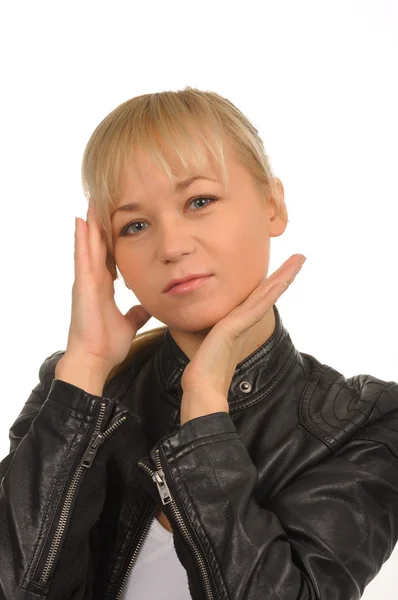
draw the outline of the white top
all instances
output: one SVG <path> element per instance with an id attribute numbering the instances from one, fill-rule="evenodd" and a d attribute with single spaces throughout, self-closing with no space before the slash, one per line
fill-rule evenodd
<path id="1" fill-rule="evenodd" d="M 154 518 L 139 554 L 122 592 L 121 600 L 191 600 L 186 572 L 177 555 L 174 546 L 173 533 L 165 529 L 158 520 Z"/>

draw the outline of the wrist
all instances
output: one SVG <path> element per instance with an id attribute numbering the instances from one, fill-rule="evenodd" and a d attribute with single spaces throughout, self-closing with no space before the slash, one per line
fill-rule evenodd
<path id="1" fill-rule="evenodd" d="M 204 390 L 200 393 L 196 390 L 195 392 L 191 391 L 187 391 L 183 392 L 180 414 L 180 424 L 181 426 L 188 421 L 198 417 L 220 412 L 225 412 L 229 413 L 229 407 L 228 398 L 222 394 L 213 392 L 207 392 Z"/>
<path id="2" fill-rule="evenodd" d="M 55 370 L 55 378 L 64 381 L 82 389 L 91 395 L 102 396 L 104 386 L 108 373 L 105 371 L 103 366 L 89 359 L 79 359 L 76 357 L 69 357 L 65 355 L 58 361 Z"/>

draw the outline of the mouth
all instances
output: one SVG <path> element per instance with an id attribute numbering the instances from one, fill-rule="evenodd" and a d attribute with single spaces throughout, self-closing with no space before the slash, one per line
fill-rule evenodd
<path id="1" fill-rule="evenodd" d="M 196 273 L 192 273 L 184 277 L 180 278 L 176 278 L 171 280 L 162 291 L 164 293 L 168 292 L 170 289 L 176 285 L 182 284 L 191 280 L 204 277 L 210 275 L 207 273 L 202 272 L 198 272 Z"/>
<path id="2" fill-rule="evenodd" d="M 212 277 L 212 275 L 200 276 L 202 277 L 193 278 L 184 282 L 173 285 L 165 294 L 176 295 L 182 294 L 193 291 L 202 286 Z"/>

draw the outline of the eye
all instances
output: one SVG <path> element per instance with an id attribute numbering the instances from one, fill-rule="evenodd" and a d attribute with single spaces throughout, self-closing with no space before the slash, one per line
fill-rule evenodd
<path id="1" fill-rule="evenodd" d="M 134 232 L 134 229 L 132 234 L 127 231 L 132 227 L 138 224 L 139 225 L 144 223 L 144 221 L 133 221 L 122 228 L 121 233 L 120 231 L 120 236 L 124 237 L 135 236 L 143 231 L 143 229 Z M 188 204 L 189 205 L 200 200 L 210 200 L 211 203 L 217 201 L 217 198 L 213 196 L 201 195 L 190 200 Z M 210 205 L 208 203 L 204 206 L 198 207 L 201 209 L 205 208 Z"/>

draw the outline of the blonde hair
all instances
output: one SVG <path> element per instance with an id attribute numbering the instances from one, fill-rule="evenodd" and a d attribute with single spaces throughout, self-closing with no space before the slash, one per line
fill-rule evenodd
<path id="1" fill-rule="evenodd" d="M 124 372 L 130 368 L 133 363 L 136 365 L 140 362 L 159 345 L 163 342 L 165 331 L 168 326 L 160 326 L 147 331 L 139 332 L 134 338 L 128 353 L 121 363 L 115 365 L 107 376 L 104 386 L 104 396 L 106 393 L 106 388 L 114 377 Z"/>
<path id="2" fill-rule="evenodd" d="M 279 203 L 275 177 L 258 131 L 241 111 L 225 98 L 214 92 L 200 90 L 187 86 L 183 90 L 146 94 L 132 98 L 121 104 L 104 118 L 94 131 L 85 148 L 82 163 L 82 184 L 85 196 L 94 203 L 108 250 L 107 265 L 115 281 L 118 277 L 113 254 L 111 215 L 120 198 L 123 171 L 134 161 L 134 150 L 143 151 L 167 176 L 172 185 L 174 177 L 164 150 L 172 147 L 186 171 L 196 175 L 205 174 L 211 155 L 221 168 L 222 181 L 227 189 L 228 183 L 223 142 L 226 138 L 232 145 L 232 149 L 251 175 L 261 194 L 268 200 L 271 196 L 275 198 L 281 218 L 288 223 L 288 217 L 283 203 Z M 208 151 L 207 156 L 203 149 Z"/>

